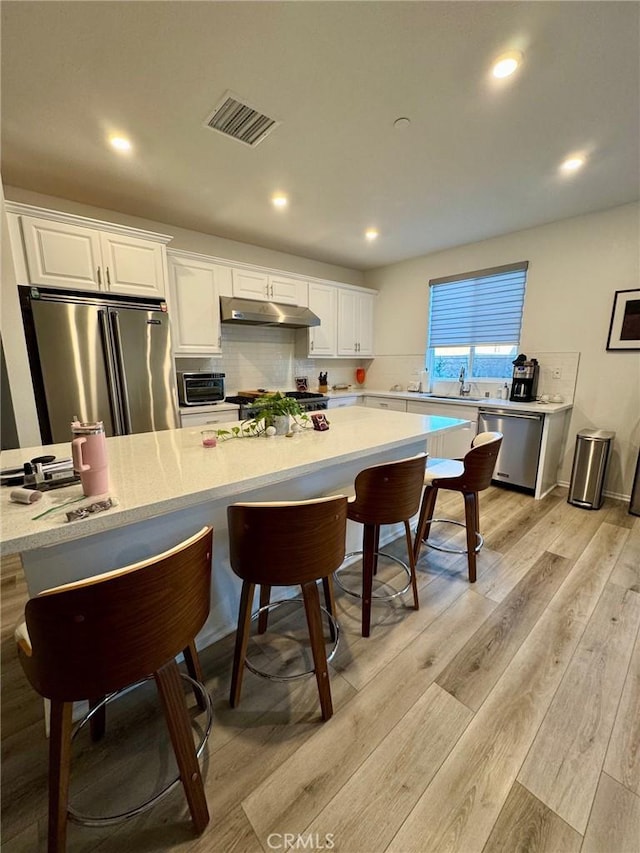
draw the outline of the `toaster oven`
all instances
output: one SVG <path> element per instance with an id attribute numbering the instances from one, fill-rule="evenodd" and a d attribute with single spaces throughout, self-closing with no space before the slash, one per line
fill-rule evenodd
<path id="1" fill-rule="evenodd" d="M 225 397 L 224 382 L 225 373 L 187 372 L 177 372 L 179 402 L 181 406 L 201 406 L 223 401 Z"/>

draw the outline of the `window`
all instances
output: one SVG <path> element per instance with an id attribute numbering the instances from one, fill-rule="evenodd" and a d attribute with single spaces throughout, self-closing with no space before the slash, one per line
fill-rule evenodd
<path id="1" fill-rule="evenodd" d="M 518 352 L 528 261 L 430 281 L 430 307 L 427 364 L 432 380 L 457 380 L 463 366 L 467 379 L 484 380 L 512 378 L 512 363 Z"/>

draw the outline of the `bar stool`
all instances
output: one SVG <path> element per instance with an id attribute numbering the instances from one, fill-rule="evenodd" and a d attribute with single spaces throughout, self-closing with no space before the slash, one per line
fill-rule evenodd
<path id="1" fill-rule="evenodd" d="M 471 448 L 462 460 L 446 459 L 435 459 L 427 466 L 424 480 L 425 490 L 420 511 L 414 546 L 414 558 L 418 561 L 422 544 L 443 552 L 459 554 L 467 554 L 469 579 L 471 583 L 476 582 L 476 556 L 485 542 L 480 534 L 478 493 L 490 485 L 503 436 L 498 432 L 484 432 L 478 434 L 473 440 Z M 447 519 L 433 518 L 439 488 L 461 492 L 464 498 L 465 512 L 465 523 Z M 431 524 L 436 522 L 452 524 L 466 528 L 466 549 L 457 549 L 434 544 L 428 540 Z"/>
<path id="2" fill-rule="evenodd" d="M 175 658 L 184 649 L 191 652 L 190 668 L 199 670 L 194 640 L 209 614 L 212 542 L 213 530 L 208 527 L 166 552 L 127 567 L 47 590 L 26 602 L 24 623 L 16 630 L 19 659 L 30 684 L 52 704 L 49 756 L 49 852 L 65 851 L 67 821 L 93 826 L 108 824 L 148 809 L 181 780 L 195 829 L 200 835 L 210 820 L 180 674 Z M 155 679 L 179 770 L 179 778 L 146 803 L 118 816 L 88 818 L 76 812 L 68 802 L 71 740 L 86 721 L 126 688 L 150 679 Z M 92 709 L 72 733 L 73 701 L 89 700 Z M 207 710 L 207 730 L 198 749 L 202 750 L 211 725 L 211 702 L 203 685 L 183 675 L 198 690 Z"/>
<path id="3" fill-rule="evenodd" d="M 235 574 L 243 580 L 239 611 L 229 704 L 233 707 L 239 705 L 252 615 L 251 608 L 256 584 L 261 586 L 261 602 L 268 601 L 268 595 L 262 594 L 262 587 L 301 585 L 314 665 L 314 669 L 297 677 L 315 673 L 321 706 L 322 719 L 326 721 L 332 716 L 333 711 L 317 581 L 328 579 L 344 558 L 346 533 L 347 500 L 345 496 L 333 496 L 309 501 L 235 504 L 227 507 L 231 566 Z M 260 611 L 278 605 L 283 602 L 261 604 Z M 330 598 L 327 602 L 330 617 L 335 617 Z M 254 667 L 250 667 L 255 674 L 264 675 Z"/>
<path id="4" fill-rule="evenodd" d="M 360 472 L 355 479 L 355 497 L 348 499 L 348 519 L 363 524 L 363 551 L 351 552 L 347 557 L 362 554 L 362 593 L 357 593 L 343 585 L 339 576 L 345 567 L 341 567 L 335 574 L 336 583 L 348 594 L 362 599 L 362 637 L 370 636 L 371 607 L 372 599 L 390 600 L 404 594 L 411 586 L 413 593 L 414 609 L 419 609 L 414 553 L 409 520 L 418 512 L 425 474 L 427 455 L 423 453 L 411 458 L 373 466 Z M 395 524 L 404 523 L 409 566 L 391 555 L 382 554 L 402 566 L 409 579 L 405 587 L 388 595 L 373 595 L 373 577 L 376 573 L 379 548 L 380 527 L 384 524 Z"/>

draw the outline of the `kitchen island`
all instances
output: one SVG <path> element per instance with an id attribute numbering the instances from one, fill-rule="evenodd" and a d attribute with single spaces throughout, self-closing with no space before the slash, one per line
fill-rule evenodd
<path id="1" fill-rule="evenodd" d="M 82 495 L 80 484 L 47 493 L 44 499 L 30 506 L 9 502 L 9 487 L 2 491 L 1 542 L 2 554 L 20 553 L 31 596 L 45 588 L 86 577 L 140 560 L 171 547 L 206 524 L 214 526 L 214 538 L 211 615 L 197 643 L 201 647 L 235 629 L 240 583 L 229 567 L 226 516 L 226 506 L 235 501 L 299 500 L 351 490 L 356 474 L 368 465 L 405 458 L 425 450 L 428 437 L 465 427 L 465 420 L 374 411 L 358 406 L 330 412 L 330 429 L 324 433 L 308 429 L 289 437 L 282 436 L 233 439 L 219 442 L 216 448 L 202 448 L 199 429 L 170 430 L 107 439 L 111 494 L 118 506 L 78 521 L 66 522 L 64 509 L 33 520 L 46 509 Z M 41 454 L 69 457 L 70 444 L 5 451 L 0 456 L 1 468 L 20 467 L 23 462 Z M 357 548 L 361 529 L 350 525 L 348 548 Z M 83 506 L 82 501 L 68 508 Z"/>

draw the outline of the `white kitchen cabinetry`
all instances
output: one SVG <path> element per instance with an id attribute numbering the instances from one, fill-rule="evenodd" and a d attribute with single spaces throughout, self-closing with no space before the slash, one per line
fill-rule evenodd
<path id="1" fill-rule="evenodd" d="M 337 355 L 342 356 L 373 355 L 373 330 L 374 302 L 375 296 L 364 293 L 360 291 L 343 288 L 338 288 L 338 332 Z"/>
<path id="2" fill-rule="evenodd" d="M 233 268 L 232 273 L 232 280 L 233 296 L 243 298 L 265 301 L 270 301 L 307 307 L 307 283 L 295 278 L 282 275 L 276 275 L 258 270 L 252 270 Z"/>
<path id="3" fill-rule="evenodd" d="M 397 398 L 390 398 L 375 396 L 365 396 L 364 400 L 365 400 L 364 404 L 366 407 L 403 412 L 407 412 L 407 401 Z"/>
<path id="4" fill-rule="evenodd" d="M 433 437 L 441 440 L 432 443 L 428 450 L 430 455 L 447 458 L 462 458 L 471 447 L 471 443 L 477 432 L 478 408 L 470 406 L 462 406 L 409 400 L 407 404 L 407 411 L 411 413 L 460 419 L 470 421 L 467 426 Z"/>
<path id="5" fill-rule="evenodd" d="M 328 398 L 327 405 L 329 409 L 352 406 L 356 405 L 358 400 L 357 396 L 353 395 L 354 396 L 345 396 L 333 398 Z"/>
<path id="6" fill-rule="evenodd" d="M 227 271 L 204 258 L 200 259 L 194 254 L 181 254 L 170 251 L 168 257 L 170 292 L 170 310 L 173 350 L 175 355 L 188 355 L 209 356 L 221 353 L 220 305 L 220 278 Z"/>
<path id="7" fill-rule="evenodd" d="M 171 238 L 148 233 L 51 211 L 52 218 L 21 213 L 16 217 L 12 231 L 14 248 L 20 270 L 20 254 L 24 265 L 24 275 L 19 275 L 20 283 L 121 294 L 160 297 L 165 296 L 165 245 Z M 9 203 L 6 208 L 10 211 L 20 207 Z M 37 209 L 41 214 L 49 211 Z"/>
<path id="8" fill-rule="evenodd" d="M 188 413 L 180 412 L 181 425 L 183 428 L 192 427 L 204 427 L 221 423 L 231 423 L 238 420 L 238 406 L 233 409 L 222 409 L 217 411 L 204 413 Z"/>
<path id="9" fill-rule="evenodd" d="M 308 356 L 313 357 L 335 357 L 337 342 L 337 288 L 331 285 L 317 282 L 309 282 L 308 298 L 310 310 L 318 316 L 321 322 L 319 326 L 311 327 L 308 331 Z"/>

